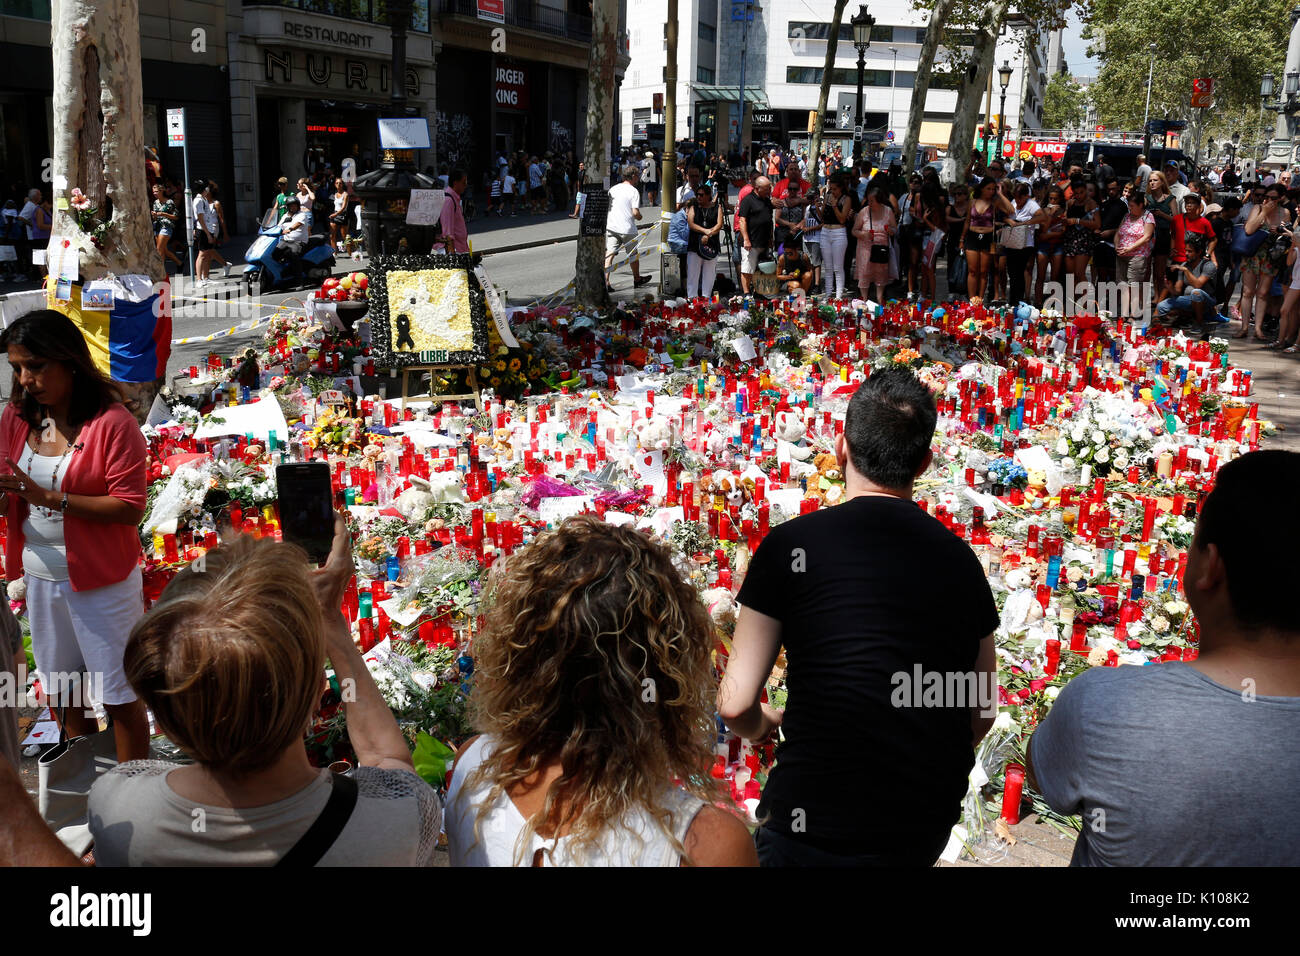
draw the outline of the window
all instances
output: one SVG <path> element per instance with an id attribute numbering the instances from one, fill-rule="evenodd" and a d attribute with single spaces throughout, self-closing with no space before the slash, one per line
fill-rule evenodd
<path id="1" fill-rule="evenodd" d="M 701 22 L 698 25 L 698 38 L 703 41 L 716 43 L 716 29 L 708 24 Z"/>
<path id="2" fill-rule="evenodd" d="M 633 109 L 633 123 L 647 123 L 651 120 L 652 110 L 649 106 L 644 108 L 637 108 Z"/>
<path id="3" fill-rule="evenodd" d="M 715 81 L 715 71 L 701 66 L 697 66 L 697 82 L 707 84 L 713 84 Z"/>
<path id="4" fill-rule="evenodd" d="M 924 43 L 926 28 L 881 25 L 877 24 L 872 29 L 871 39 L 873 43 Z M 830 23 L 822 22 L 788 21 L 788 39 L 827 40 L 830 34 Z M 852 24 L 846 19 L 841 22 L 840 29 L 839 42 L 853 44 Z"/>
<path id="5" fill-rule="evenodd" d="M 931 72 L 930 88 L 938 90 L 959 90 L 962 85 L 964 74 L 960 72 L 935 70 Z"/>
<path id="6" fill-rule="evenodd" d="M 786 82 L 793 84 L 820 84 L 824 68 L 789 66 L 786 71 L 787 77 Z M 865 69 L 863 73 L 864 87 L 880 87 L 889 88 L 891 84 L 891 70 Z M 857 68 L 836 68 L 832 74 L 832 85 L 857 87 Z M 913 87 L 915 74 L 898 72 L 899 88 Z"/>
<path id="7" fill-rule="evenodd" d="M 894 41 L 894 28 L 890 26 L 874 25 L 871 31 L 871 40 L 874 42 L 884 42 L 889 43 Z"/>

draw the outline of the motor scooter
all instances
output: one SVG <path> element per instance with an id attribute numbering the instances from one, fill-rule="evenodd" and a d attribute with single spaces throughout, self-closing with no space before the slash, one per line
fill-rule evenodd
<path id="1" fill-rule="evenodd" d="M 281 259 L 274 255 L 282 241 L 274 206 L 262 218 L 257 238 L 246 252 L 243 275 L 249 294 L 262 294 L 296 285 L 318 283 L 331 275 L 335 266 L 335 257 L 326 235 L 311 235 L 300 256 L 288 255 Z"/>

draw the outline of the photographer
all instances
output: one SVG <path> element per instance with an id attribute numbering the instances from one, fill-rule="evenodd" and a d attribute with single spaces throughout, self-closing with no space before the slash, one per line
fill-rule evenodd
<path id="1" fill-rule="evenodd" d="M 1205 258 L 1206 240 L 1203 234 L 1194 232 L 1186 235 L 1185 240 L 1187 261 L 1173 266 L 1171 271 L 1175 278 L 1166 285 L 1167 296 L 1157 305 L 1157 317 L 1164 322 L 1172 313 L 1178 313 L 1181 321 L 1190 316 L 1200 328 L 1202 341 L 1209 341 L 1210 318 L 1217 318 L 1213 289 L 1217 270 L 1213 262 Z"/>

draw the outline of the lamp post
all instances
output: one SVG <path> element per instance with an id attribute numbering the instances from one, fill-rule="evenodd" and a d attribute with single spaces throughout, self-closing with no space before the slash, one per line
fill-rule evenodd
<path id="1" fill-rule="evenodd" d="M 858 14 L 851 19 L 854 45 L 858 52 L 857 73 L 856 117 L 853 156 L 855 164 L 861 159 L 864 117 L 863 110 L 863 92 L 866 51 L 870 43 L 872 29 L 876 21 L 868 12 L 866 5 L 860 5 Z"/>
<path id="2" fill-rule="evenodd" d="M 1003 133 L 1005 126 L 1005 104 L 1008 86 L 1012 76 L 1013 70 L 1008 61 L 1004 60 L 1003 65 L 998 69 L 1001 88 L 996 155 L 1000 160 L 1002 156 Z"/>
<path id="3" fill-rule="evenodd" d="M 890 108 L 888 124 L 888 130 L 893 131 L 893 125 L 897 69 L 897 61 L 898 49 L 892 46 L 887 49 L 892 54 L 893 60 L 893 64 L 891 70 L 891 85 Z M 908 167 L 911 168 L 910 161 Z"/>
<path id="4" fill-rule="evenodd" d="M 1157 47 L 1157 43 L 1153 42 L 1149 44 L 1150 59 L 1148 80 L 1147 85 L 1146 104 L 1144 112 L 1143 135 L 1147 137 L 1147 126 L 1149 119 L 1149 113 L 1153 74 L 1154 60 Z M 1149 153 L 1149 146 L 1147 150 Z"/>
<path id="5" fill-rule="evenodd" d="M 1236 154 L 1241 135 L 1240 132 L 1233 132 L 1230 143 L 1225 143 L 1225 148 L 1230 150 L 1229 166 L 1235 167 L 1235 162 Z"/>

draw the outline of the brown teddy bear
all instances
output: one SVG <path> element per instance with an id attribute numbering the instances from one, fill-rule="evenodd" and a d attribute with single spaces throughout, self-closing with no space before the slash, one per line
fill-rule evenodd
<path id="1" fill-rule="evenodd" d="M 832 505 L 844 500 L 845 480 L 837 459 L 834 454 L 824 452 L 818 454 L 813 460 L 813 464 L 817 470 L 815 474 L 809 477 L 805 499 L 817 499 L 824 505 Z"/>

